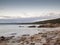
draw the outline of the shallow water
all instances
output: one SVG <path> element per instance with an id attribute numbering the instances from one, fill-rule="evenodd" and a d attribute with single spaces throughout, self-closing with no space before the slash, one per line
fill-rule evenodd
<path id="1" fill-rule="evenodd" d="M 46 29 L 48 31 L 60 29 L 60 27 L 56 28 L 36 28 L 38 27 L 34 28 L 29 28 L 27 27 L 31 25 L 0 25 L 0 36 L 2 35 L 6 35 L 5 36 L 12 34 L 10 33 L 17 33 L 16 36 L 26 34 L 31 34 L 29 35 L 38 34 L 36 33 L 40 32 L 44 31 L 44 33 Z M 21 26 L 23 27 L 18 27 Z M 36 26 L 38 26 L 37 24 Z"/>

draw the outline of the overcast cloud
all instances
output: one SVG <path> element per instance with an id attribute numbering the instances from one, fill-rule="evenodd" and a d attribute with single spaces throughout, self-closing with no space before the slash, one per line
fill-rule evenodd
<path id="1" fill-rule="evenodd" d="M 30 20 L 31 21 L 29 22 L 34 21 L 38 20 L 36 21 L 41 20 L 49 19 L 56 18 L 60 18 L 60 0 L 0 0 L 0 19 L 19 19 L 19 21 L 22 21 L 20 22 L 25 21 L 26 21 L 26 22 Z M 21 19 L 23 20 L 20 20 Z"/>

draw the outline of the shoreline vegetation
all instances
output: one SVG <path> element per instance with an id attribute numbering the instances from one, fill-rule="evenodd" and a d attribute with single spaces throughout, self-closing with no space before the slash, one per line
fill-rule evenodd
<path id="1" fill-rule="evenodd" d="M 60 27 L 60 18 L 56 19 L 54 19 L 42 21 L 36 22 L 33 23 L 36 24 L 41 24 L 41 25 L 37 27 L 39 28 L 43 27 L 47 28 L 51 28 Z"/>
<path id="2" fill-rule="evenodd" d="M 41 32 L 37 34 L 31 35 L 31 36 L 28 34 L 23 34 L 25 35 L 15 37 L 15 36 L 8 37 L 0 36 L 0 45 L 60 45 L 60 30 L 56 30 L 52 31 L 47 31 L 43 33 L 44 32 Z"/>

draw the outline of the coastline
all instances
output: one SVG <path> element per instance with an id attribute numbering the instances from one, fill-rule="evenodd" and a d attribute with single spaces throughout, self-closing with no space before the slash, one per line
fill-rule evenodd
<path id="1" fill-rule="evenodd" d="M 60 42 L 59 38 L 60 40 L 60 29 L 56 30 L 49 31 L 41 32 L 40 32 L 36 34 L 30 36 L 29 34 L 25 34 L 25 35 L 14 37 L 16 36 L 6 37 L 0 37 L 0 45 L 33 45 L 31 44 L 36 45 L 50 45 L 59 44 Z M 58 39 L 58 43 L 57 41 Z"/>

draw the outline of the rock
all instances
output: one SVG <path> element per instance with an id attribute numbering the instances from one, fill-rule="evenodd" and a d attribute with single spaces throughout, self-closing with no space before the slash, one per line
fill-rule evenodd
<path id="1" fill-rule="evenodd" d="M 60 27 L 60 24 L 58 24 L 46 23 L 47 24 L 43 24 L 37 27 L 39 28 L 43 27 L 48 28 Z"/>
<path id="2" fill-rule="evenodd" d="M 35 43 L 30 43 L 30 45 L 35 45 Z"/>
<path id="3" fill-rule="evenodd" d="M 4 41 L 5 39 L 4 35 L 3 37 L 2 35 L 0 38 L 1 41 Z"/>
<path id="4" fill-rule="evenodd" d="M 30 28 L 35 28 L 37 26 L 27 26 Z"/>
<path id="5" fill-rule="evenodd" d="M 23 35 L 22 36 L 18 38 L 19 37 L 13 38 L 11 38 L 15 36 L 10 37 L 6 37 L 2 36 L 0 37 L 0 41 L 4 40 L 3 41 L 1 44 L 5 42 L 7 44 L 6 40 L 7 41 L 6 39 L 9 39 L 10 42 L 8 42 L 12 44 L 11 45 L 13 45 L 14 44 L 15 45 L 15 42 L 16 43 L 20 45 L 60 45 L 60 31 L 54 30 L 56 31 L 46 31 L 45 33 L 41 33 L 35 34 L 31 36 L 27 34 Z M 8 43 L 8 45 L 9 45 L 9 44 Z"/>

